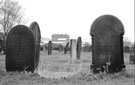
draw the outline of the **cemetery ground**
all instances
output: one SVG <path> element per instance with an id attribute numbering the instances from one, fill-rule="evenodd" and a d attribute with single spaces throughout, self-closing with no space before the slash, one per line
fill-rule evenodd
<path id="1" fill-rule="evenodd" d="M 101 73 L 97 74 L 93 74 L 90 69 L 90 65 L 92 60 L 91 61 L 92 57 L 91 52 L 82 52 L 81 57 L 81 61 L 80 61 L 82 66 L 81 67 L 81 71 L 74 75 L 72 75 L 68 77 L 64 77 L 60 79 L 50 78 L 46 78 L 42 77 L 37 73 L 26 73 L 20 72 L 22 73 L 14 72 L 6 72 L 5 69 L 5 55 L 1 54 L 0 55 L 0 85 L 133 85 L 135 84 L 135 80 L 134 69 L 135 69 L 134 64 L 129 64 L 129 55 L 128 53 L 124 53 L 124 59 L 126 67 L 126 71 L 124 71 L 112 74 Z M 58 65 L 63 65 L 69 63 L 70 59 L 70 55 L 69 53 L 65 54 L 62 52 L 53 52 L 52 55 L 48 55 L 47 52 L 40 51 L 40 58 L 43 64 Z M 56 70 L 55 67 L 54 70 Z"/>

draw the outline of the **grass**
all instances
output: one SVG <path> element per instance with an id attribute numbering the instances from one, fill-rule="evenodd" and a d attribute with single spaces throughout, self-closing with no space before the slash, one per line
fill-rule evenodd
<path id="1" fill-rule="evenodd" d="M 110 74 L 103 73 L 97 74 L 92 74 L 89 68 L 90 68 L 91 58 L 91 53 L 83 52 L 82 51 L 81 58 L 82 68 L 80 72 L 74 75 L 72 75 L 66 78 L 64 77 L 60 79 L 50 78 L 49 77 L 47 78 L 42 77 L 37 73 L 26 73 L 10 72 L 6 72 L 5 69 L 5 55 L 0 55 L 0 85 L 134 85 L 135 83 L 134 66 L 133 64 L 129 64 L 129 54 L 124 54 L 124 61 L 126 65 L 126 71 L 118 72 L 120 73 Z M 52 65 L 56 66 L 56 67 L 61 65 L 61 66 L 65 64 L 69 63 L 70 59 L 70 54 L 65 54 L 62 52 L 59 53 L 54 51 L 52 55 L 47 55 L 47 52 L 41 52 L 40 55 L 41 61 L 43 65 L 44 66 L 48 65 Z M 55 70 L 60 69 L 58 68 L 49 68 Z M 61 69 L 63 68 L 62 66 Z M 45 66 L 44 68 L 46 68 Z"/>

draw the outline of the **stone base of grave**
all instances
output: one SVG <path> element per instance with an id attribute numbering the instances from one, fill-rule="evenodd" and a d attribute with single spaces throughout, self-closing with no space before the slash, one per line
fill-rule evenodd
<path id="1" fill-rule="evenodd" d="M 116 67 L 115 65 L 113 68 L 113 64 L 111 67 L 111 65 L 101 66 L 103 67 L 98 67 L 93 64 L 92 63 L 90 67 L 93 72 L 94 73 L 98 73 L 102 72 L 113 73 L 119 72 L 125 70 L 125 65 L 123 64 L 119 66 Z"/>
<path id="2" fill-rule="evenodd" d="M 77 59 L 75 60 L 71 60 L 67 63 L 72 64 L 81 64 L 81 60 Z"/>
<path id="3" fill-rule="evenodd" d="M 71 63 L 73 64 L 68 63 L 64 64 L 54 64 L 42 65 L 41 63 L 38 69 L 38 73 L 40 76 L 41 77 L 53 79 L 57 79 L 66 78 L 70 76 L 72 76 L 79 73 L 81 71 L 82 65 L 83 64 L 77 64 L 73 63 L 75 64 Z"/>

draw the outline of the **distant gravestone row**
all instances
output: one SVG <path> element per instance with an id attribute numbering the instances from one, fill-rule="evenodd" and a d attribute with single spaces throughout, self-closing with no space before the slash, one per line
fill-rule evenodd
<path id="1" fill-rule="evenodd" d="M 33 71 L 37 68 L 39 61 L 40 53 L 39 55 L 40 49 L 40 40 L 41 36 L 40 33 L 40 29 L 37 23 L 35 22 L 33 22 L 30 27 L 30 28 L 27 27 L 23 25 L 18 25 L 12 28 L 8 34 L 7 36 L 6 43 L 6 61 L 5 63 L 6 67 L 6 71 L 28 71 L 35 72 Z"/>

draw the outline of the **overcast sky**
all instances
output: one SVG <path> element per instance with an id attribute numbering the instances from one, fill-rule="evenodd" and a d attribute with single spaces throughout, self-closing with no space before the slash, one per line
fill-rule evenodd
<path id="1" fill-rule="evenodd" d="M 25 25 L 29 26 L 30 25 L 32 21 L 37 21 L 40 27 L 41 33 L 42 36 L 46 38 L 51 38 L 51 35 L 55 33 L 61 34 L 65 34 L 65 33 L 70 35 L 70 38 L 77 39 L 78 36 L 81 36 L 83 41 L 86 41 L 91 42 L 90 32 L 90 28 L 92 24 L 93 21 L 98 17 L 102 15 L 109 14 L 113 15 L 119 18 L 123 24 L 125 29 L 125 33 L 124 37 L 128 37 L 133 43 L 134 39 L 134 0 L 18 0 L 22 6 L 25 10 L 25 17 L 29 19 L 29 22 Z"/>

